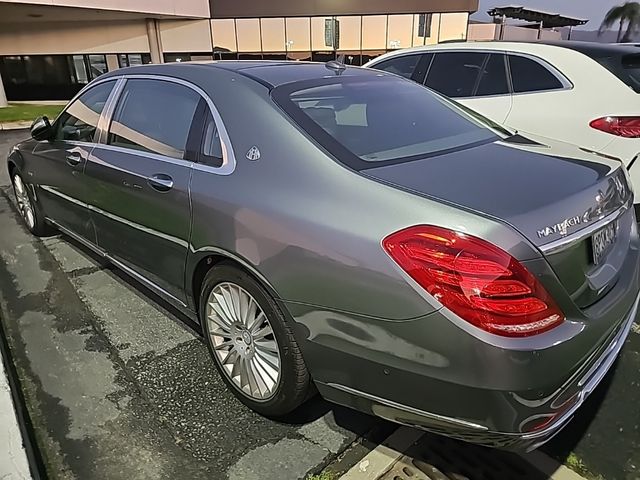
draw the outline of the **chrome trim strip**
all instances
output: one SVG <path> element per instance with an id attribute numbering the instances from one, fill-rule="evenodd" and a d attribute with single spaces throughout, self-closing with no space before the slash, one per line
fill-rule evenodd
<path id="1" fill-rule="evenodd" d="M 632 207 L 633 203 L 633 198 L 629 198 L 624 205 L 614 212 L 579 231 L 573 234 L 538 247 L 543 254 L 550 254 L 564 249 L 575 243 L 581 241 L 590 236 L 595 232 L 623 215 L 626 211 Z"/>
<path id="2" fill-rule="evenodd" d="M 139 150 L 131 149 L 124 147 L 114 145 L 102 144 L 95 144 L 95 149 L 100 150 L 108 150 L 135 156 L 144 157 L 186 167 L 188 168 L 195 164 L 189 160 L 179 159 L 150 152 Z M 94 155 L 94 149 L 91 154 Z"/>
<path id="3" fill-rule="evenodd" d="M 156 284 L 112 256 L 108 254 L 104 254 L 105 258 L 122 270 L 149 288 L 161 294 L 161 296 L 166 298 L 169 302 L 183 308 L 187 308 L 187 304 L 160 287 Z"/>
<path id="4" fill-rule="evenodd" d="M 332 383 L 328 383 L 325 385 L 356 396 L 365 398 L 374 402 L 396 409 L 444 423 L 449 423 L 454 425 L 481 431 L 489 431 L 488 427 L 470 422 L 427 412 L 416 408 L 397 403 L 393 401 L 381 398 L 377 396 L 360 391 L 340 384 Z"/>
<path id="5" fill-rule="evenodd" d="M 80 243 L 99 255 L 106 259 L 129 275 L 167 300 L 168 302 L 184 309 L 188 309 L 187 304 L 182 301 L 142 275 L 113 257 L 98 246 L 88 240 L 65 227 L 49 217 L 45 217 L 46 221 L 52 224 L 62 232 Z"/>

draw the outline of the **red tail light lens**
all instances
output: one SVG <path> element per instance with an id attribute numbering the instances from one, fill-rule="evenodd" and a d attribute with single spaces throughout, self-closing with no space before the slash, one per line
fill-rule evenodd
<path id="1" fill-rule="evenodd" d="M 557 326 L 564 321 L 564 315 L 538 280 L 519 262 L 503 250 L 481 239 L 448 229 L 432 226 L 422 225 L 408 228 L 392 234 L 383 240 L 383 247 L 395 262 L 422 287 L 446 307 L 466 321 L 490 333 L 511 337 L 521 337 L 539 334 Z"/>
<path id="2" fill-rule="evenodd" d="M 611 134 L 627 138 L 640 138 L 640 117 L 629 116 L 619 117 L 608 116 L 596 119 L 590 122 L 590 126 L 595 129 Z"/>

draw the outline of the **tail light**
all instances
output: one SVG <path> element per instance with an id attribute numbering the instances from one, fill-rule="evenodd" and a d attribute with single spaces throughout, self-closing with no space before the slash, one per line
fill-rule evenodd
<path id="1" fill-rule="evenodd" d="M 627 138 L 640 138 L 640 117 L 632 116 L 624 116 L 620 117 L 610 116 L 599 118 L 590 122 L 590 127 L 603 132 Z"/>
<path id="2" fill-rule="evenodd" d="M 421 225 L 408 228 L 392 234 L 383 240 L 383 247 L 390 256 L 408 275 L 446 307 L 466 321 L 490 333 L 510 337 L 521 337 L 535 335 L 550 330 L 563 322 L 564 315 L 538 280 L 519 262 L 503 250 L 482 239 L 440 227 Z"/>

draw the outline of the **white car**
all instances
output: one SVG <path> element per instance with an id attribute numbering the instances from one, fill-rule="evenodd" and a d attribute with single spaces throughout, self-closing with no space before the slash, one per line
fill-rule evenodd
<path id="1" fill-rule="evenodd" d="M 634 161 L 640 155 L 640 50 L 634 46 L 629 46 L 566 41 L 553 43 L 483 42 L 440 44 L 390 52 L 369 62 L 364 66 L 396 73 L 423 84 L 449 97 L 495 121 L 523 134 L 528 133 L 575 144 L 583 149 L 622 160 L 627 166 L 636 191 L 635 203 L 640 203 L 640 160 Z"/>

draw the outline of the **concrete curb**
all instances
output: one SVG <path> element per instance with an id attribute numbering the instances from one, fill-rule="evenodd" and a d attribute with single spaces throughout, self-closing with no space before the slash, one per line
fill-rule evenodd
<path id="1" fill-rule="evenodd" d="M 400 427 L 393 433 L 381 444 L 369 453 L 340 478 L 342 480 L 370 480 L 377 479 L 390 469 L 403 455 L 406 450 L 420 439 L 424 434 L 424 432 L 413 428 L 405 427 Z"/>
<path id="2" fill-rule="evenodd" d="M 561 464 L 552 458 L 539 451 L 534 451 L 529 453 L 519 455 L 525 460 L 538 470 L 553 480 L 586 480 L 585 478 L 567 467 Z"/>
<path id="3" fill-rule="evenodd" d="M 21 129 L 25 129 L 30 128 L 32 122 L 28 121 L 17 121 L 15 122 L 0 122 L 0 131 L 16 130 Z"/>

